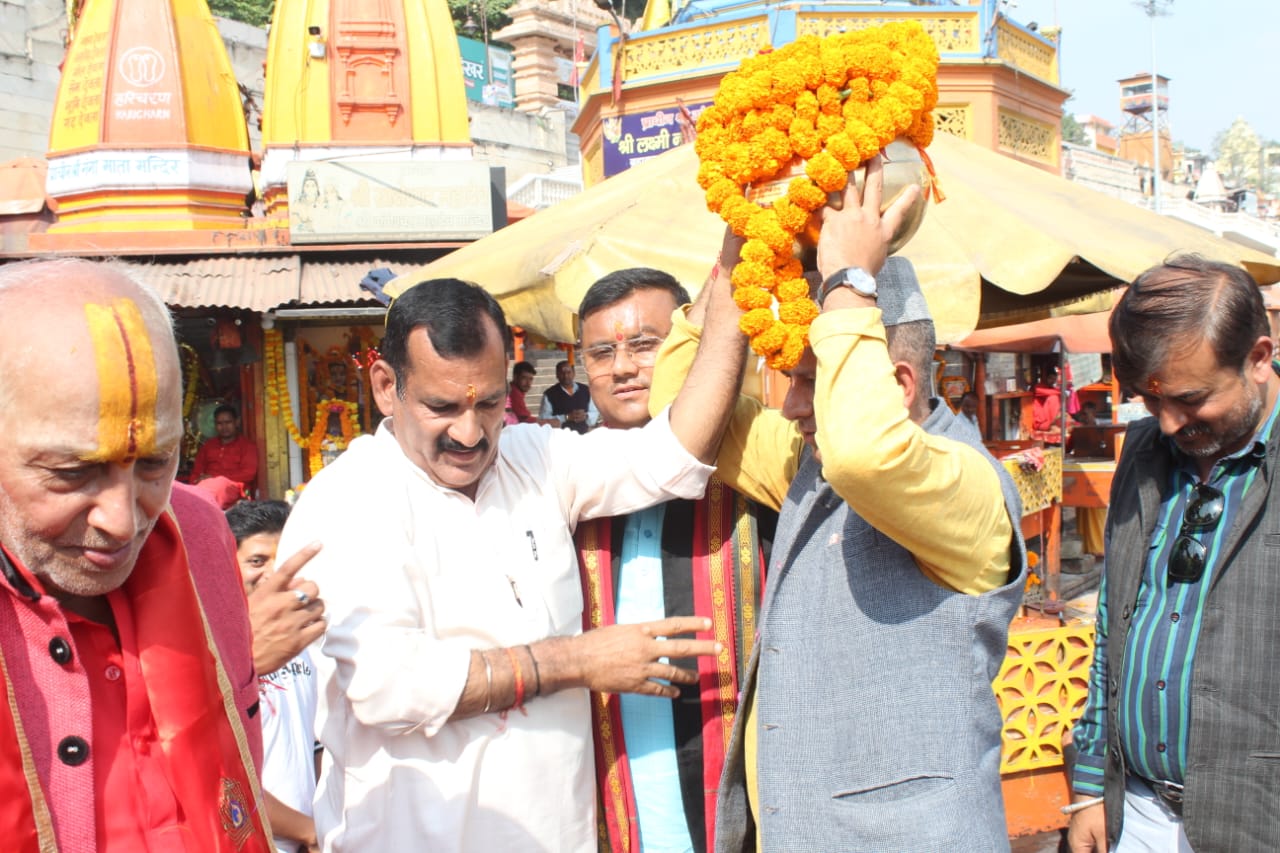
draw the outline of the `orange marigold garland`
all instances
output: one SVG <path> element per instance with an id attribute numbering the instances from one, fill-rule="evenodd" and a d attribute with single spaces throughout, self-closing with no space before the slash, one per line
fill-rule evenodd
<path id="1" fill-rule="evenodd" d="M 199 357 L 197 352 L 191 345 L 181 342 L 180 347 L 184 378 L 184 393 L 182 405 L 182 418 L 185 423 L 190 417 L 196 400 L 199 381 Z"/>
<path id="2" fill-rule="evenodd" d="M 264 381 L 266 386 L 268 409 L 272 415 L 282 414 L 287 432 L 291 440 L 300 447 L 304 448 L 308 447 L 308 441 L 301 433 L 294 419 L 287 383 L 283 349 L 283 337 L 279 329 L 272 328 L 264 331 Z"/>
<path id="3" fill-rule="evenodd" d="M 344 451 L 353 439 L 361 434 L 358 404 L 331 398 L 317 401 L 313 429 L 305 444 L 308 451 L 308 469 L 312 477 L 324 466 L 323 454 L 327 451 Z M 341 432 L 341 436 L 329 435 L 328 428 L 330 415 L 338 413 Z"/>
<path id="4" fill-rule="evenodd" d="M 745 243 L 732 277 L 735 302 L 744 312 L 739 324 L 757 353 L 767 357 L 771 368 L 794 368 L 807 344 L 809 325 L 818 313 L 791 252 L 795 236 L 807 227 L 808 215 L 826 203 L 827 193 L 844 190 L 849 173 L 900 136 L 923 149 L 932 141 L 938 55 L 934 42 L 917 22 L 896 23 L 820 38 L 811 35 L 743 61 L 738 69 L 723 77 L 715 101 L 699 118 L 695 146 L 701 162 L 698 178 L 710 210 L 718 214 Z M 746 186 L 776 178 L 796 158 L 806 161 L 805 176 L 792 179 L 785 195 L 764 207 L 746 197 Z M 770 308 L 775 298 L 779 304 L 777 318 Z"/>

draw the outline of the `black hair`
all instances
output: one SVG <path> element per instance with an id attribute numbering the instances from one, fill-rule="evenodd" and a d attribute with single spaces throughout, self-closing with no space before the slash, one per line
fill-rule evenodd
<path id="1" fill-rule="evenodd" d="M 277 500 L 265 500 L 261 501 L 242 501 L 229 508 L 225 514 L 238 546 L 246 539 L 255 535 L 277 533 L 282 531 L 291 509 L 287 503 Z"/>
<path id="2" fill-rule="evenodd" d="M 233 405 L 228 403 L 224 403 L 217 406 L 214 411 L 214 416 L 215 420 L 219 415 L 226 413 L 230 413 L 232 417 L 238 420 L 239 418 L 239 414 L 238 409 Z"/>
<path id="3" fill-rule="evenodd" d="M 520 361 L 513 364 L 512 373 L 513 378 L 524 374 L 535 375 L 536 371 L 532 363 L 527 361 Z"/>
<path id="4" fill-rule="evenodd" d="M 678 306 L 692 302 L 689 293 L 672 275 L 656 269 L 643 267 L 633 267 L 612 272 L 599 279 L 588 289 L 581 302 L 578 311 L 579 322 L 584 321 L 588 315 L 618 302 L 639 290 L 652 289 L 664 290 L 670 293 Z"/>
<path id="5" fill-rule="evenodd" d="M 381 358 L 394 370 L 397 394 L 403 396 L 409 366 L 408 339 L 413 331 L 424 327 L 434 350 L 443 358 L 452 359 L 475 356 L 484 351 L 487 343 L 486 318 L 496 326 L 504 353 L 513 345 L 503 309 L 492 296 L 477 285 L 454 278 L 429 280 L 410 287 L 395 300 L 388 311 L 385 331 L 380 347 Z"/>
<path id="6" fill-rule="evenodd" d="M 1125 392 L 1142 395 L 1146 381 L 1189 347 L 1207 339 L 1213 350 L 1219 367 L 1242 370 L 1257 339 L 1271 335 L 1267 314 L 1258 285 L 1248 272 L 1233 265 L 1210 261 L 1194 254 L 1178 255 L 1138 275 L 1113 310 L 1109 323 L 1114 375 Z"/>

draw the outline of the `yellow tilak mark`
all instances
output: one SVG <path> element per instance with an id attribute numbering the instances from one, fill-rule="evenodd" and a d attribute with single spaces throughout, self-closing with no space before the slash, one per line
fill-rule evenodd
<path id="1" fill-rule="evenodd" d="M 99 378 L 100 416 L 97 451 L 88 461 L 108 461 L 127 462 L 156 451 L 156 415 L 158 391 L 155 364 L 148 332 L 135 302 L 121 297 L 108 305 L 90 304 L 85 309 Z"/>
<path id="2" fill-rule="evenodd" d="M 468 384 L 467 387 L 466 396 L 469 403 L 474 403 L 477 398 L 478 390 L 474 384 Z"/>

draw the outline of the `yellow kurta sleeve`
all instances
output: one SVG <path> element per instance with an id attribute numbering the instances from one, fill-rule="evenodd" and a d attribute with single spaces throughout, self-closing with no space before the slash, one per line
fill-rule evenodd
<path id="1" fill-rule="evenodd" d="M 879 308 L 856 308 L 824 313 L 811 325 L 810 340 L 817 359 L 814 404 L 824 477 L 838 494 L 873 527 L 912 553 L 923 572 L 938 584 L 968 594 L 977 594 L 1005 584 L 1009 576 L 1012 529 L 997 473 L 990 461 L 970 446 L 926 432 L 909 418 L 888 352 Z"/>
<path id="2" fill-rule="evenodd" d="M 732 488 L 760 504 L 779 510 L 798 467 L 803 441 L 798 429 L 778 412 L 749 397 L 739 396 L 723 439 L 717 460 L 717 476 Z M 674 400 L 692 364 L 699 344 L 701 329 L 689 321 L 682 308 L 673 314 L 673 327 L 661 349 L 652 376 L 649 403 L 651 415 L 660 412 Z"/>

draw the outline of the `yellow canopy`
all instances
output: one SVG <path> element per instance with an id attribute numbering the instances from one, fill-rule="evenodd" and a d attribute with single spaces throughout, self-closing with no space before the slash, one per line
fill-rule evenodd
<path id="1" fill-rule="evenodd" d="M 913 261 L 935 318 L 940 342 L 953 344 L 979 327 L 1109 309 L 1114 289 L 1176 251 L 1193 251 L 1213 259 L 1245 266 L 1262 285 L 1280 281 L 1280 261 L 1181 221 L 1151 213 L 959 139 L 940 133 L 929 149 L 946 201 L 931 205 L 921 229 L 900 253 Z M 477 282 L 499 298 L 511 322 L 554 341 L 572 341 L 576 337 L 572 315 L 586 289 L 603 274 L 628 266 L 651 266 L 670 272 L 696 293 L 715 259 L 725 225 L 706 208 L 695 177 L 698 164 L 692 145 L 683 145 L 432 263 L 415 276 L 394 280 L 386 289 L 394 294 L 430 278 L 457 277 Z"/>

